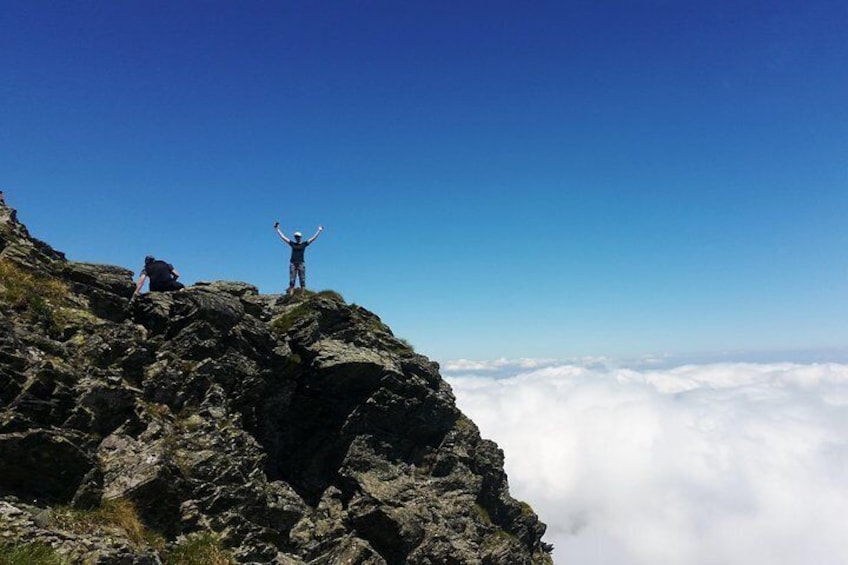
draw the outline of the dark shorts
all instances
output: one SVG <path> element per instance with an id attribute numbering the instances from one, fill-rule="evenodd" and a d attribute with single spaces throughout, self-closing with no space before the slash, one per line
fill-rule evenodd
<path id="1" fill-rule="evenodd" d="M 169 281 L 157 282 L 155 283 L 151 281 L 150 286 L 150 291 L 157 292 L 162 292 L 177 291 L 186 287 L 183 284 L 173 280 Z"/>

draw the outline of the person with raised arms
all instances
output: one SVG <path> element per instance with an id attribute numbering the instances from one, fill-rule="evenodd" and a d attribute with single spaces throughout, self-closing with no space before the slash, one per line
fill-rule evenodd
<path id="1" fill-rule="evenodd" d="M 289 296 L 294 294 L 296 279 L 299 279 L 301 291 L 306 288 L 305 248 L 314 242 L 324 229 L 324 226 L 319 226 L 316 233 L 306 241 L 302 241 L 302 234 L 296 231 L 293 235 L 294 241 L 288 238 L 279 228 L 279 222 L 274 222 L 274 228 L 279 237 L 287 244 L 291 247 L 291 254 L 289 270 L 290 276 L 288 291 Z"/>

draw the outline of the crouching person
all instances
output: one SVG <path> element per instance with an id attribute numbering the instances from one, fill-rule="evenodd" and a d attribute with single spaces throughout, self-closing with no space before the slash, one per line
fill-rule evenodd
<path id="1" fill-rule="evenodd" d="M 149 290 L 153 292 L 161 292 L 178 291 L 185 288 L 183 284 L 177 281 L 180 275 L 171 264 L 161 260 L 158 260 L 151 256 L 145 257 L 145 265 L 140 274 L 138 282 L 133 297 L 140 291 L 144 284 L 145 280 L 149 279 Z"/>

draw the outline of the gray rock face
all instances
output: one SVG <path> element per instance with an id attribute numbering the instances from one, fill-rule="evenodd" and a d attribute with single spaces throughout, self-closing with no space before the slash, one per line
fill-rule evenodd
<path id="1" fill-rule="evenodd" d="M 104 563 L 160 563 L 193 532 L 211 532 L 229 552 L 232 563 L 415 565 L 550 563 L 550 547 L 541 541 L 545 528 L 530 508 L 510 497 L 501 451 L 458 411 L 451 391 L 433 362 L 414 352 L 373 314 L 328 292 L 296 297 L 261 296 L 252 285 L 230 282 L 199 283 L 180 293 L 148 293 L 127 304 L 133 289 L 131 272 L 121 268 L 73 262 L 30 235 L 11 209 L 0 205 L 0 532 L 0 543 L 44 542 L 74 561 Z M 69 531 L 66 524 L 51 518 L 54 508 L 73 507 L 88 513 L 113 500 L 130 501 L 144 527 L 164 541 L 158 545 L 117 530 L 107 536 Z"/>

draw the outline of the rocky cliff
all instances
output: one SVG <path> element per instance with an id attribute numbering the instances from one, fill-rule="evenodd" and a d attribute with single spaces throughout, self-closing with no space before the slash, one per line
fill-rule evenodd
<path id="1" fill-rule="evenodd" d="M 28 556 L 21 562 L 119 564 L 197 563 L 356 564 L 550 564 L 549 547 L 540 540 L 545 528 L 529 506 L 510 497 L 501 452 L 493 442 L 481 439 L 475 425 L 456 408 L 453 395 L 433 363 L 396 338 L 377 316 L 330 291 L 291 298 L 261 295 L 249 284 L 228 282 L 199 283 L 180 293 L 146 293 L 127 305 L 133 290 L 132 273 L 124 268 L 74 262 L 30 235 L 11 209 L 0 204 L 0 554 Z"/>

